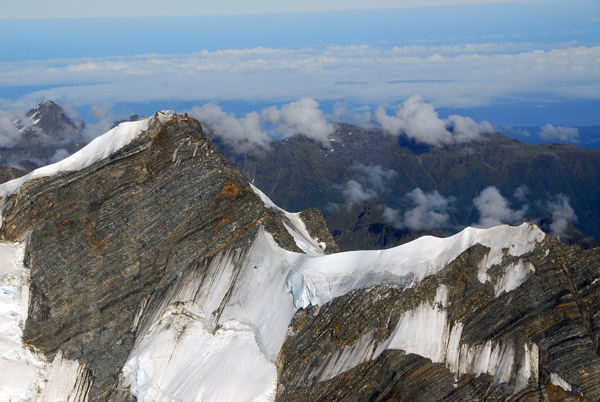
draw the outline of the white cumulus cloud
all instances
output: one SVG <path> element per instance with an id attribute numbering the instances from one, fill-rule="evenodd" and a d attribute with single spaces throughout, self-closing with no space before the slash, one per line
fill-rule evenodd
<path id="1" fill-rule="evenodd" d="M 0 111 L 0 147 L 11 147 L 16 145 L 20 141 L 21 137 L 21 133 L 18 128 L 16 124 L 18 121 L 24 119 L 24 115 L 18 115 L 8 112 L 4 111 Z"/>
<path id="2" fill-rule="evenodd" d="M 473 199 L 473 203 L 479 212 L 480 218 L 475 227 L 487 228 L 505 223 L 511 223 L 523 217 L 526 211 L 527 207 L 525 206 L 518 210 L 514 210 L 511 208 L 507 199 L 503 197 L 499 190 L 494 186 L 489 186 L 482 191 L 477 197 Z"/>
<path id="3" fill-rule="evenodd" d="M 472 118 L 456 115 L 452 115 L 445 119 L 440 119 L 433 105 L 425 102 L 420 94 L 415 94 L 396 107 L 395 115 L 389 116 L 383 107 L 378 108 L 375 114 L 375 121 L 388 133 L 396 136 L 403 135 L 418 142 L 434 146 L 438 146 L 469 141 L 478 139 L 481 133 L 493 131 L 491 124 L 487 122 L 477 123 Z"/>
<path id="4" fill-rule="evenodd" d="M 354 180 L 349 180 L 342 189 L 342 193 L 346 199 L 346 203 L 351 204 L 356 203 L 360 203 L 368 201 L 377 197 L 377 193 L 373 190 L 365 187 L 360 183 Z"/>
<path id="5" fill-rule="evenodd" d="M 547 125 L 541 127 L 540 135 L 544 140 L 551 141 L 570 142 L 574 142 L 578 140 L 579 136 L 579 132 L 577 128 L 572 127 L 558 126 L 554 126 L 550 124 L 545 124 Z"/>
<path id="6" fill-rule="evenodd" d="M 452 197 L 448 198 L 444 197 L 436 190 L 426 193 L 419 188 L 416 188 L 406 194 L 406 198 L 414 207 L 407 210 L 402 214 L 398 210 L 385 206 L 382 215 L 383 220 L 397 228 L 407 228 L 411 230 L 430 230 L 446 228 L 450 226 L 449 219 L 449 210 L 454 200 Z"/>
<path id="7" fill-rule="evenodd" d="M 352 169 L 357 171 L 363 174 L 365 178 L 375 190 L 380 192 L 385 191 L 389 181 L 397 176 L 397 172 L 391 169 L 387 169 L 379 165 L 366 164 L 356 161 L 354 161 L 351 166 Z"/>
<path id="8" fill-rule="evenodd" d="M 261 119 L 267 123 L 273 125 L 275 132 L 284 137 L 288 137 L 297 134 L 302 134 L 321 143 L 326 144 L 329 137 L 333 134 L 335 130 L 333 125 L 328 123 L 319 107 L 319 103 L 313 99 L 309 98 L 303 98 L 298 101 L 289 103 L 278 108 L 274 106 L 264 109 L 261 114 Z"/>
<path id="9" fill-rule="evenodd" d="M 190 115 L 204 124 L 227 144 L 232 146 L 238 152 L 246 152 L 258 148 L 262 148 L 266 149 L 270 140 L 266 132 L 262 130 L 259 116 L 257 112 L 251 112 L 247 114 L 242 118 L 236 118 L 233 114 L 225 112 L 221 107 L 215 104 L 209 103 L 200 107 L 194 106 L 189 112 Z"/>
<path id="10" fill-rule="evenodd" d="M 551 235 L 556 236 L 564 236 L 569 223 L 577 222 L 577 217 L 573 209 L 570 204 L 569 199 L 565 194 L 560 193 L 555 195 L 552 199 L 547 202 L 547 206 L 552 216 L 552 222 L 550 226 Z"/>

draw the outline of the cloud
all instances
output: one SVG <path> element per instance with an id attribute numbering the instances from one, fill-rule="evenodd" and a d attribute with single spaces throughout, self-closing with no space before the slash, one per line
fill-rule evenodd
<path id="1" fill-rule="evenodd" d="M 346 204 L 362 203 L 377 198 L 379 195 L 388 191 L 389 182 L 398 175 L 394 170 L 384 168 L 380 165 L 369 165 L 356 161 L 354 161 L 349 168 L 357 173 L 353 179 L 348 181 L 341 187 L 341 191 L 344 196 Z"/>
<path id="2" fill-rule="evenodd" d="M 389 181 L 393 179 L 397 176 L 397 172 L 391 169 L 386 169 L 379 165 L 367 165 L 358 161 L 354 161 L 350 168 L 363 174 L 365 178 L 372 187 L 378 192 L 385 191 Z"/>
<path id="3" fill-rule="evenodd" d="M 62 160 L 68 157 L 70 154 L 67 150 L 63 148 L 59 148 L 50 159 L 49 163 L 54 163 Z"/>
<path id="4" fill-rule="evenodd" d="M 335 131 L 334 126 L 328 122 L 319 107 L 318 101 L 308 98 L 304 98 L 298 101 L 285 104 L 280 107 L 273 106 L 263 109 L 260 113 L 256 112 L 247 113 L 244 117 L 238 119 L 235 115 L 226 112 L 218 105 L 211 103 L 205 104 L 201 107 L 195 106 L 187 112 L 204 124 L 226 143 L 232 146 L 239 153 L 248 152 L 258 148 L 268 149 L 271 138 L 283 139 L 297 134 L 301 134 L 325 145 L 329 145 L 328 139 Z"/>
<path id="5" fill-rule="evenodd" d="M 530 191 L 528 187 L 526 185 L 522 184 L 516 189 L 513 195 L 515 199 L 521 202 L 525 202 L 527 199 L 528 194 L 529 196 Z"/>
<path id="6" fill-rule="evenodd" d="M 373 190 L 368 188 L 364 188 L 362 184 L 354 180 L 350 180 L 343 186 L 342 193 L 344 196 L 347 204 L 360 203 L 368 201 L 377 197 L 377 193 Z"/>
<path id="7" fill-rule="evenodd" d="M 577 217 L 573 209 L 570 205 L 569 198 L 564 194 L 561 193 L 556 195 L 552 199 L 547 202 L 547 207 L 552 217 L 552 222 L 550 225 L 550 234 L 554 236 L 565 236 L 569 223 L 577 222 Z"/>
<path id="8" fill-rule="evenodd" d="M 438 107 L 475 107 L 515 98 L 543 101 L 549 99 L 598 99 L 597 83 L 600 77 L 596 62 L 600 56 L 600 46 L 576 46 L 562 43 L 519 46 L 500 46 L 494 43 L 475 45 L 467 43 L 446 48 L 425 46 L 393 48 L 362 46 L 334 46 L 323 48 L 275 48 L 225 49 L 176 55 L 160 54 L 0 63 L 0 87 L 43 87 L 24 96 L 28 103 L 35 104 L 41 99 L 67 100 L 79 104 L 162 101 L 197 101 L 209 99 L 228 100 L 273 101 L 277 102 L 308 97 L 324 100 L 354 99 L 361 103 L 384 104 L 419 93 Z M 365 76 L 369 77 L 369 84 L 335 85 L 340 82 L 365 82 Z"/>
<path id="9" fill-rule="evenodd" d="M 448 209 L 453 199 L 447 198 L 441 195 L 436 190 L 425 194 L 420 188 L 416 188 L 406 195 L 416 206 L 412 209 L 406 211 L 404 215 L 404 226 L 413 230 L 430 230 L 444 228 L 449 226 L 448 219 L 449 221 Z"/>
<path id="10" fill-rule="evenodd" d="M 24 114 L 16 114 L 4 111 L 0 111 L 0 147 L 12 147 L 18 144 L 21 139 L 21 133 L 18 128 L 16 123 L 22 121 L 26 118 Z M 30 122 L 31 124 L 34 122 Z"/>
<path id="11" fill-rule="evenodd" d="M 550 124 L 545 124 L 547 125 L 541 127 L 540 137 L 548 141 L 575 142 L 579 139 L 579 132 L 577 128 L 560 126 L 554 126 Z"/>
<path id="12" fill-rule="evenodd" d="M 471 118 L 458 115 L 450 115 L 446 121 L 447 123 L 447 127 L 452 131 L 454 142 L 460 143 L 461 142 L 466 142 L 474 140 L 477 140 L 482 133 L 488 133 L 494 131 L 492 126 L 489 122 L 485 121 L 477 123 Z"/>
<path id="13" fill-rule="evenodd" d="M 283 137 L 289 137 L 295 134 L 300 134 L 326 145 L 328 145 L 328 138 L 333 134 L 335 130 L 333 125 L 327 122 L 322 112 L 319 108 L 319 103 L 310 98 L 302 98 L 301 100 L 289 103 L 278 108 L 274 106 L 264 109 L 261 114 L 261 119 L 267 123 L 273 125 L 275 133 Z"/>
<path id="14" fill-rule="evenodd" d="M 195 106 L 188 113 L 205 125 L 227 144 L 232 146 L 237 152 L 241 153 L 250 151 L 259 148 L 267 149 L 270 139 L 264 130 L 262 130 L 259 115 L 258 113 L 254 112 L 247 113 L 243 118 L 238 119 L 233 114 L 225 112 L 220 106 L 210 103 L 200 107 Z"/>
<path id="15" fill-rule="evenodd" d="M 478 223 L 473 226 L 487 228 L 505 223 L 511 223 L 523 217 L 526 211 L 527 205 L 518 210 L 511 209 L 507 199 L 503 197 L 498 189 L 494 186 L 489 186 L 482 191 L 473 201 L 473 203 L 479 212 L 480 218 Z"/>
<path id="16" fill-rule="evenodd" d="M 433 105 L 425 103 L 421 95 L 417 94 L 410 97 L 401 104 L 397 106 L 395 116 L 389 116 L 383 107 L 378 108 L 375 114 L 375 120 L 387 133 L 398 136 L 403 135 L 418 142 L 436 146 L 445 145 L 475 140 L 484 132 L 489 132 L 493 130 L 491 124 L 487 122 L 479 124 L 470 118 L 457 115 L 452 115 L 444 120 L 439 118 Z"/>
<path id="17" fill-rule="evenodd" d="M 450 226 L 449 221 L 449 210 L 455 198 L 447 198 L 435 191 L 427 193 L 423 192 L 420 188 L 416 188 L 407 193 L 405 197 L 414 207 L 406 211 L 402 216 L 398 210 L 385 206 L 381 217 L 387 222 L 398 228 L 407 228 L 411 230 L 429 230 L 442 229 Z"/>
<path id="18" fill-rule="evenodd" d="M 333 107 L 333 120 L 336 122 L 340 122 L 346 119 L 348 115 L 348 104 L 344 102 L 336 102 Z"/>
<path id="19" fill-rule="evenodd" d="M 384 131 L 397 136 L 403 134 L 410 139 L 432 145 L 440 145 L 452 143 L 452 135 L 446 128 L 444 121 L 439 118 L 437 113 L 432 105 L 424 102 L 421 96 L 417 94 L 412 96 L 396 107 L 396 116 L 388 116 L 383 107 L 377 109 L 375 115 L 376 122 L 380 124 Z"/>

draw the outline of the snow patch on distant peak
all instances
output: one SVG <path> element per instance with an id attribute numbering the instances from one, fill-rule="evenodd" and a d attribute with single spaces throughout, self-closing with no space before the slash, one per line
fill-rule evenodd
<path id="1" fill-rule="evenodd" d="M 171 111 L 162 111 L 156 113 L 153 117 L 143 120 L 131 122 L 123 122 L 106 133 L 96 138 L 83 148 L 77 152 L 58 162 L 37 169 L 24 176 L 0 185 L 0 196 L 4 197 L 16 193 L 24 183 L 32 179 L 43 177 L 51 176 L 63 171 L 74 171 L 83 169 L 103 159 L 108 157 L 130 143 L 149 127 L 151 121 L 156 118 L 160 123 L 164 123 L 175 117 L 175 112 Z"/>

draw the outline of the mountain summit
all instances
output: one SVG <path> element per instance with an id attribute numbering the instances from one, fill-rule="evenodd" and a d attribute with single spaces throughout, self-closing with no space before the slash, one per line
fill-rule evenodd
<path id="1" fill-rule="evenodd" d="M 70 157 L 0 186 L 2 198 L 2 242 L 0 246 L 3 297 L 0 367 L 11 374 L 0 379 L 0 397 L 11 400 L 171 401 L 336 400 L 399 400 L 408 396 L 418 400 L 513 399 L 599 399 L 600 354 L 597 324 L 600 318 L 600 251 L 572 249 L 545 235 L 538 227 L 526 223 L 516 227 L 502 225 L 487 229 L 468 228 L 449 238 L 424 237 L 390 250 L 332 253 L 337 248 L 317 209 L 294 214 L 284 211 L 244 178 L 205 137 L 198 121 L 165 110 L 143 121 L 122 123 Z"/>
<path id="2" fill-rule="evenodd" d="M 27 112 L 25 117 L 14 122 L 17 133 L 14 143 L 0 149 L 0 164 L 16 166 L 29 170 L 42 166 L 65 157 L 80 148 L 82 140 L 81 135 L 85 125 L 83 121 L 69 117 L 63 108 L 52 101 L 44 101 Z"/>

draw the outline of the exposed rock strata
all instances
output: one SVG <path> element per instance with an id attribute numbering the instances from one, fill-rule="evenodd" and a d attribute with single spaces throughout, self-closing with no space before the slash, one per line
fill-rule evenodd
<path id="1" fill-rule="evenodd" d="M 132 327 L 136 312 L 144 298 L 167 291 L 182 272 L 224 249 L 243 248 L 250 244 L 260 226 L 268 228 L 280 246 L 289 250 L 300 251 L 282 224 L 276 211 L 265 207 L 246 181 L 204 137 L 199 124 L 194 120 L 179 116 L 163 124 L 154 118 L 148 130 L 127 146 L 111 156 L 84 169 L 26 182 L 18 193 L 5 199 L 3 237 L 13 241 L 27 240 L 26 265 L 31 268 L 32 291 L 29 315 L 23 339 L 44 353 L 50 361 L 59 350 L 66 359 L 82 361 L 92 380 L 90 400 L 107 400 L 114 390 L 122 367 L 133 345 L 136 334 Z"/>
<path id="2" fill-rule="evenodd" d="M 281 401 L 320 400 L 475 400 L 479 399 L 538 400 L 597 400 L 600 396 L 600 354 L 598 348 L 598 326 L 600 318 L 600 251 L 596 249 L 583 251 L 565 246 L 547 237 L 534 251 L 518 259 L 505 255 L 502 264 L 491 267 L 486 282 L 480 282 L 480 266 L 489 249 L 478 245 L 469 249 L 436 275 L 430 276 L 414 287 L 403 291 L 386 287 L 375 287 L 353 291 L 322 306 L 312 306 L 297 313 L 290 328 L 291 334 L 284 345 L 279 362 L 280 371 L 278 397 Z M 425 352 L 435 355 L 434 348 L 441 348 L 441 359 L 423 357 L 408 351 L 395 349 L 391 339 L 403 317 L 409 317 L 424 306 L 431 307 L 438 322 L 431 326 L 432 314 L 423 316 L 415 337 L 426 346 Z M 497 293 L 513 263 L 530 264 L 535 270 L 519 288 Z M 494 350 L 499 350 L 503 371 L 495 373 L 491 364 L 485 373 L 476 364 L 494 359 Z M 428 332 L 444 324 L 439 341 L 427 346 Z M 449 292 L 443 305 L 435 303 L 436 292 L 444 288 Z M 460 326 L 459 344 L 452 340 L 452 332 Z M 486 355 L 485 347 L 489 342 L 490 347 Z M 565 382 L 558 388 L 559 378 Z"/>
<path id="3" fill-rule="evenodd" d="M 252 376 L 256 366 L 230 364 L 238 358 L 229 351 L 235 345 L 244 362 L 266 361 L 257 393 L 267 396 L 277 381 L 278 400 L 350 400 L 589 399 L 599 399 L 600 251 L 567 248 L 531 226 L 522 228 L 533 247 L 522 247 L 512 236 L 506 246 L 487 247 L 474 243 L 475 230 L 451 238 L 454 255 L 435 260 L 411 254 L 381 267 L 399 272 L 377 271 L 362 279 L 361 275 L 380 261 L 379 254 L 321 255 L 338 249 L 316 209 L 289 215 L 262 198 L 205 138 L 197 121 L 176 115 L 166 119 L 152 118 L 146 131 L 109 157 L 82 169 L 27 181 L 16 194 L 4 197 L 2 237 L 7 240 L 26 243 L 25 264 L 31 271 L 31 299 L 23 340 L 41 352 L 52 367 L 45 396 L 51 399 L 67 392 L 71 400 L 128 401 L 145 386 L 153 389 L 142 395 L 174 400 L 178 391 L 193 399 L 202 394 L 194 368 L 210 378 L 210 368 L 220 369 L 221 355 L 230 359 L 228 369 L 239 369 Z M 228 372 L 201 386 L 229 387 Z M 285 332 L 300 299 L 321 304 L 300 309 Z M 295 279 L 308 279 L 298 295 L 287 285 Z M 350 274 L 339 263 L 353 264 L 352 255 L 364 259 Z M 67 391 L 60 389 L 60 370 L 68 371 Z M 242 392 L 257 383 L 236 383 Z M 202 357 L 215 352 L 210 361 L 208 370 Z M 160 386 L 177 382 L 173 392 Z M 407 261 L 423 265 L 418 273 Z M 220 342 L 230 336 L 239 343 Z M 308 256 L 295 253 L 305 246 Z M 513 254 L 510 248 L 529 250 Z M 146 378 L 135 377 L 142 370 Z"/>

